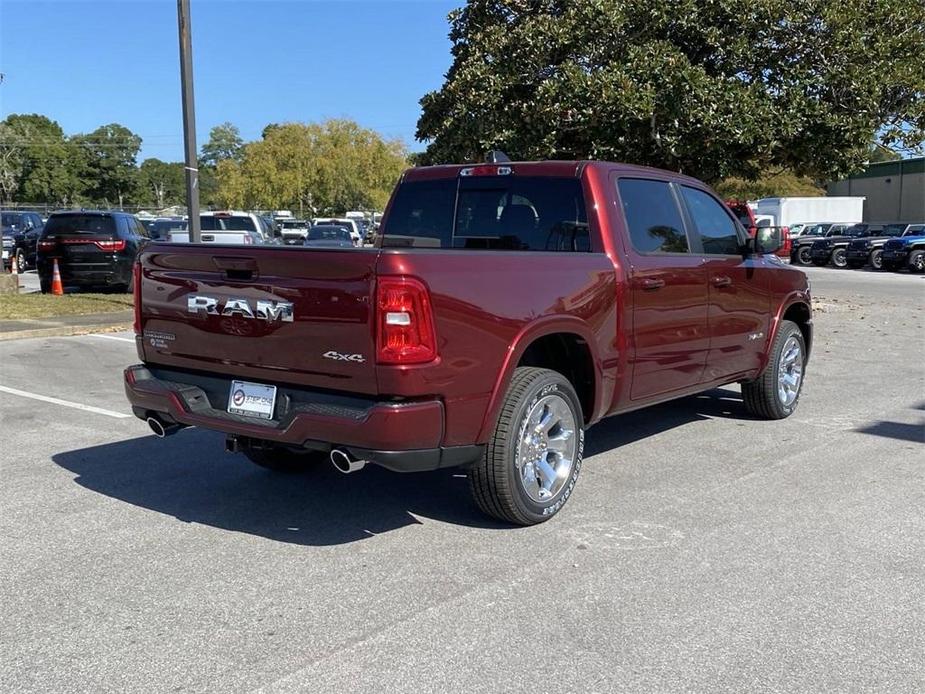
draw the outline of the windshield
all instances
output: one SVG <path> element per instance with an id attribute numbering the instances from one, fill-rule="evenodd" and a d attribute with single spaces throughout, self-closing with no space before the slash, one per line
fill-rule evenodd
<path id="1" fill-rule="evenodd" d="M 307 236 L 308 240 L 340 240 L 347 241 L 352 243 L 350 234 L 347 228 L 328 225 L 316 226 L 311 228 Z"/>
<path id="2" fill-rule="evenodd" d="M 107 234 L 111 235 L 115 233 L 115 226 L 113 218 L 107 215 L 70 214 L 72 215 L 51 216 L 44 228 L 44 236 L 60 233 L 89 234 Z"/>
<path id="3" fill-rule="evenodd" d="M 862 224 L 853 225 L 842 232 L 843 235 L 849 237 L 860 237 L 866 235 L 868 225 Z"/>
<path id="4" fill-rule="evenodd" d="M 0 219 L 0 224 L 4 227 L 18 227 L 21 222 L 21 214 L 15 213 L 3 213 Z"/>
<path id="5" fill-rule="evenodd" d="M 234 231 L 257 231 L 256 227 L 252 218 L 248 216 L 201 216 L 201 229 L 207 231 L 225 230 Z"/>
<path id="6" fill-rule="evenodd" d="M 283 229 L 302 229 L 306 227 L 306 222 L 303 220 L 288 220 L 282 222 L 281 225 Z"/>

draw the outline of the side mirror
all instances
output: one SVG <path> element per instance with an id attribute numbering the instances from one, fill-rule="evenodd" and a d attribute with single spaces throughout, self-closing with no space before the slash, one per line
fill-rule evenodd
<path id="1" fill-rule="evenodd" d="M 754 252 L 761 255 L 774 254 L 783 247 L 785 243 L 783 229 L 780 227 L 766 227 L 759 228 L 753 240 L 754 244 Z"/>

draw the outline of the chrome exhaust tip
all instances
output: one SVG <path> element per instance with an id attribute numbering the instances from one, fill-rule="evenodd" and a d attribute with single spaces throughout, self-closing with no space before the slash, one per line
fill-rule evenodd
<path id="1" fill-rule="evenodd" d="M 354 459 L 351 455 L 342 449 L 336 448 L 330 452 L 330 460 L 334 467 L 340 472 L 344 474 L 348 474 L 362 470 L 365 466 L 367 461 Z"/>
<path id="2" fill-rule="evenodd" d="M 146 421 L 153 434 L 158 438 L 164 438 L 177 432 L 182 428 L 180 424 L 164 422 L 159 416 L 153 415 L 147 417 Z"/>

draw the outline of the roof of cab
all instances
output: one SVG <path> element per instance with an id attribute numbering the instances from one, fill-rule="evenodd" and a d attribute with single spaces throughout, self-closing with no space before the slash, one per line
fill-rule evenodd
<path id="1" fill-rule="evenodd" d="M 572 176 L 579 177 L 584 169 L 590 167 L 611 171 L 638 175 L 643 177 L 651 176 L 665 177 L 704 185 L 702 181 L 677 172 L 655 168 L 622 163 L 592 160 L 546 160 L 542 161 L 482 162 L 463 164 L 440 165 L 410 168 L 404 172 L 403 180 L 412 181 L 454 178 L 459 176 L 460 170 L 481 166 L 511 167 L 514 171 L 535 176 Z"/>

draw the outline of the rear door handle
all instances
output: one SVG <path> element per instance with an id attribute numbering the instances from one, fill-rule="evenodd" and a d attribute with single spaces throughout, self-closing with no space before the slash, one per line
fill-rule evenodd
<path id="1" fill-rule="evenodd" d="M 714 287 L 721 288 L 731 286 L 733 283 L 731 278 L 727 276 L 714 276 L 711 281 Z"/>
<path id="2" fill-rule="evenodd" d="M 660 279 L 646 278 L 641 280 L 640 284 L 642 289 L 646 291 L 650 291 L 657 290 L 665 286 L 665 281 Z"/>

